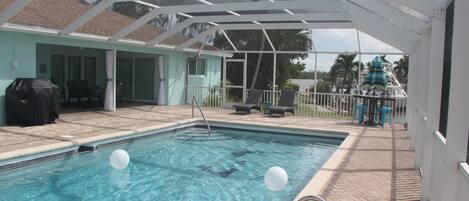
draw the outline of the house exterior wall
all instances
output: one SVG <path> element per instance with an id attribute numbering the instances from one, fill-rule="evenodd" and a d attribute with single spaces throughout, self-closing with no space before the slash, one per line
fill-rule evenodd
<path id="1" fill-rule="evenodd" d="M 469 167 L 467 163 L 467 156 L 469 132 L 469 108 L 467 104 L 469 99 L 467 74 L 469 76 L 469 70 L 467 63 L 469 48 L 469 41 L 467 37 L 469 33 L 469 24 L 467 23 L 469 2 L 455 0 L 451 65 L 450 87 L 447 128 L 445 137 L 438 132 L 439 127 L 442 90 L 443 62 L 445 35 L 445 20 L 434 18 L 432 22 L 432 31 L 429 38 L 423 38 L 410 56 L 409 77 L 409 104 L 407 109 L 409 113 L 409 136 L 412 140 L 412 146 L 415 150 L 415 166 L 421 170 L 422 178 L 422 195 L 421 200 L 444 201 L 466 201 L 469 196 Z"/>
<path id="2" fill-rule="evenodd" d="M 167 103 L 170 105 L 185 104 L 184 90 L 186 70 L 186 59 L 196 55 L 184 52 L 146 47 L 96 41 L 83 40 L 79 39 L 42 35 L 7 31 L 0 31 L 0 125 L 5 123 L 5 99 L 4 95 L 5 89 L 15 78 L 22 77 L 47 77 L 49 74 L 40 74 L 36 72 L 37 66 L 41 63 L 47 64 L 50 68 L 50 61 L 45 61 L 49 59 L 41 59 L 37 61 L 36 57 L 47 58 L 47 55 L 53 50 L 36 51 L 37 44 L 43 44 L 69 46 L 100 49 L 115 49 L 118 51 L 123 51 L 148 54 L 155 54 L 164 55 L 164 68 L 166 87 Z M 207 82 L 211 83 L 215 83 L 219 82 L 221 65 L 221 57 L 205 55 L 208 60 L 207 67 Z M 10 64 L 15 59 L 18 63 L 18 68 L 12 69 Z"/>
<path id="3" fill-rule="evenodd" d="M 79 56 L 83 56 L 87 57 L 87 56 L 96 58 L 96 84 L 104 87 L 106 81 L 105 68 L 105 51 L 97 49 L 85 49 L 83 50 L 78 47 L 62 46 L 53 46 L 45 44 L 36 44 L 36 67 L 44 63 L 48 68 L 46 72 L 42 73 L 36 70 L 36 77 L 40 78 L 51 79 L 51 56 L 54 55 Z"/>
<path id="4" fill-rule="evenodd" d="M 36 64 L 35 43 L 35 39 L 33 36 L 25 34 L 17 34 L 9 32 L 0 31 L 0 100 L 0 125 L 4 123 L 6 119 L 5 114 L 5 89 L 15 78 L 20 77 L 36 77 L 36 70 L 35 66 Z M 18 63 L 18 68 L 11 68 L 11 62 L 15 59 Z"/>

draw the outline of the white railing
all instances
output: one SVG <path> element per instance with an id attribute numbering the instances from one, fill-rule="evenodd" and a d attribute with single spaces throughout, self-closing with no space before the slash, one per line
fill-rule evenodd
<path id="1" fill-rule="evenodd" d="M 352 115 L 354 114 L 354 107 L 360 99 L 353 98 L 353 96 L 349 94 L 325 93 L 297 93 L 295 100 L 296 109 L 295 110 L 295 115 L 301 116 L 334 119 L 352 119 Z M 203 107 L 216 107 L 221 108 L 223 105 L 223 90 L 219 87 L 188 87 L 188 97 L 194 96 L 200 102 Z M 406 123 L 406 109 L 407 103 L 406 98 L 400 98 L 395 101 L 385 101 L 385 105 L 393 108 L 393 122 L 398 123 Z M 270 105 L 277 105 L 280 97 L 281 91 L 264 90 L 262 101 L 266 108 Z M 188 99 L 188 104 L 191 102 Z"/>
<path id="2" fill-rule="evenodd" d="M 212 107 L 221 108 L 222 106 L 223 92 L 222 88 L 218 87 L 187 87 L 187 98 L 186 102 L 187 104 L 191 104 L 191 97 L 193 97 L 199 102 L 202 107 Z"/>

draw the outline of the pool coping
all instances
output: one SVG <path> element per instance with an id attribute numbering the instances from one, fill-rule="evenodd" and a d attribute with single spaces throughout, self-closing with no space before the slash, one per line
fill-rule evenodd
<path id="1" fill-rule="evenodd" d="M 296 201 L 305 196 L 312 195 L 319 195 L 324 190 L 331 179 L 336 169 L 338 169 L 348 152 L 348 150 L 357 139 L 357 133 L 347 130 L 300 126 L 286 125 L 282 125 L 260 122 L 255 123 L 242 121 L 230 120 L 208 119 L 212 126 L 226 127 L 228 125 L 232 128 L 278 132 L 290 134 L 326 137 L 345 138 L 336 150 L 331 156 L 316 173 L 299 193 L 294 200 Z M 199 118 L 193 118 L 191 119 L 181 120 L 173 122 L 144 127 L 128 131 L 118 131 L 96 136 L 74 139 L 65 142 L 61 142 L 29 148 L 0 153 L 0 167 L 5 166 L 49 156 L 55 154 L 66 153 L 72 151 L 77 151 L 80 146 L 97 146 L 139 137 L 151 136 L 157 133 L 194 126 L 204 125 L 203 119 Z"/>

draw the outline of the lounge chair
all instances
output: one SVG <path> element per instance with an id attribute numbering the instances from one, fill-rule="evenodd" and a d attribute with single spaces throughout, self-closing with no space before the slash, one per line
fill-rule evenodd
<path id="1" fill-rule="evenodd" d="M 295 106 L 294 102 L 296 93 L 296 91 L 292 90 L 282 90 L 278 104 L 278 106 L 273 106 L 269 107 L 269 116 L 271 116 L 273 114 L 280 114 L 284 116 L 285 116 L 285 113 L 288 112 L 292 113 L 294 115 Z"/>
<path id="2" fill-rule="evenodd" d="M 263 92 L 263 90 L 261 90 L 253 89 L 249 91 L 248 96 L 246 102 L 241 104 L 236 104 L 232 106 L 236 109 L 236 113 L 240 112 L 238 111 L 243 111 L 249 113 L 251 112 L 251 109 L 253 109 L 261 111 L 261 103 Z"/>

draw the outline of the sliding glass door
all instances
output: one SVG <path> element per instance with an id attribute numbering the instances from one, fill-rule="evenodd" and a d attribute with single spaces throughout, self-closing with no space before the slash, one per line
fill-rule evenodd
<path id="1" fill-rule="evenodd" d="M 135 99 L 140 100 L 146 100 L 151 101 L 156 100 L 155 97 L 155 58 L 135 58 Z"/>
<path id="2" fill-rule="evenodd" d="M 81 78 L 81 68 L 82 66 L 81 61 L 82 61 L 80 56 L 68 56 L 67 59 L 67 80 L 80 80 Z"/>
<path id="3" fill-rule="evenodd" d="M 83 80 L 87 81 L 90 85 L 91 86 L 95 86 L 96 84 L 96 58 L 94 57 L 84 57 L 83 60 L 83 75 L 82 80 Z"/>
<path id="4" fill-rule="evenodd" d="M 117 68 L 116 74 L 117 80 L 117 84 L 121 84 L 122 86 L 122 90 L 121 94 L 123 99 L 133 99 L 133 87 L 134 89 L 133 82 L 133 58 L 117 58 L 116 68 Z"/>
<path id="5" fill-rule="evenodd" d="M 65 56 L 63 55 L 52 55 L 51 62 L 51 81 L 53 82 L 61 88 L 63 88 L 65 85 Z"/>
<path id="6" fill-rule="evenodd" d="M 129 100 L 140 102 L 156 102 L 156 88 L 158 79 L 157 74 L 157 61 L 156 57 L 150 56 L 122 56 L 117 58 L 117 62 L 116 64 L 117 70 L 116 74 L 117 78 L 117 84 L 122 83 L 123 87 L 122 92 L 122 98 Z"/>

